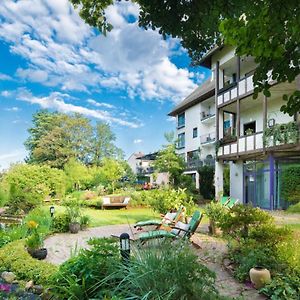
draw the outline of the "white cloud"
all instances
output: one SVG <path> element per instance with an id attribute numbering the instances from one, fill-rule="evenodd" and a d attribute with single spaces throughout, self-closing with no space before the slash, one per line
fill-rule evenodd
<path id="1" fill-rule="evenodd" d="M 87 102 L 92 105 L 98 107 L 104 107 L 110 109 L 114 108 L 116 106 L 106 103 L 102 102 L 98 102 L 92 99 L 88 99 Z"/>
<path id="2" fill-rule="evenodd" d="M 6 111 L 16 112 L 20 111 L 20 108 L 15 106 L 10 108 L 5 108 Z"/>
<path id="3" fill-rule="evenodd" d="M 7 97 L 11 96 L 12 92 L 7 90 L 5 90 L 1 92 L 1 96 L 6 97 Z"/>
<path id="4" fill-rule="evenodd" d="M 168 122 L 176 122 L 176 118 L 174 117 L 169 116 L 167 119 Z"/>
<path id="5" fill-rule="evenodd" d="M 143 142 L 143 140 L 141 139 L 136 139 L 132 142 L 135 144 L 139 144 Z"/>
<path id="6" fill-rule="evenodd" d="M 1 73 L 0 74 L 0 80 L 4 80 L 2 81 L 7 80 L 12 80 L 12 79 L 9 75 Z"/>
<path id="7" fill-rule="evenodd" d="M 51 109 L 56 110 L 63 113 L 77 113 L 113 124 L 115 124 L 131 128 L 138 128 L 142 126 L 139 122 L 135 122 L 124 120 L 123 118 L 119 118 L 112 115 L 109 112 L 101 110 L 97 110 L 89 109 L 85 107 L 77 105 L 67 103 L 63 100 L 71 97 L 67 94 L 65 94 L 58 92 L 52 92 L 49 96 L 41 97 L 37 97 L 31 94 L 32 93 L 25 89 L 20 89 L 17 96 L 17 100 L 28 102 L 32 104 L 36 104 L 45 109 Z"/>
<path id="8" fill-rule="evenodd" d="M 8 168 L 12 162 L 13 163 L 23 161 L 26 156 L 26 152 L 25 149 L 16 149 L 18 150 L 14 150 L 8 153 L 1 153 L 0 156 L 0 170 Z"/>
<path id="9" fill-rule="evenodd" d="M 121 2 L 109 7 L 107 11 L 107 18 L 114 25 L 114 29 L 105 37 L 101 35 L 96 35 L 94 30 L 84 23 L 70 4 L 68 0 L 35 0 L 19 1 L 3 0 L 0 7 L 0 38 L 11 44 L 10 51 L 28 60 L 28 65 L 18 69 L 16 75 L 26 81 L 37 82 L 47 86 L 58 88 L 64 91 L 79 91 L 90 92 L 101 89 L 119 89 L 126 92 L 130 98 L 137 96 L 147 99 L 178 101 L 194 90 L 197 76 L 186 69 L 178 68 L 169 59 L 174 50 L 178 52 L 178 40 L 170 39 L 166 41 L 155 31 L 141 29 L 136 22 L 128 23 L 128 15 L 137 18 L 139 10 L 138 5 L 128 2 Z"/>

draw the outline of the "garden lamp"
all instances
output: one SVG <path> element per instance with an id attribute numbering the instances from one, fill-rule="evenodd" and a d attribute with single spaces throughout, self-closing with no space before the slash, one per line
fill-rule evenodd
<path id="1" fill-rule="evenodd" d="M 54 206 L 50 206 L 50 214 L 52 218 L 53 216 L 55 211 L 55 207 Z"/>
<path id="2" fill-rule="evenodd" d="M 120 252 L 122 259 L 124 263 L 128 263 L 130 256 L 130 238 L 128 233 L 122 233 L 120 236 Z"/>

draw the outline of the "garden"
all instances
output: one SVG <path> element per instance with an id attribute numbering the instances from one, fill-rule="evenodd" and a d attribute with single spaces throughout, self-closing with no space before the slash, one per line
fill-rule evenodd
<path id="1" fill-rule="evenodd" d="M 26 143 L 30 154 L 26 163 L 16 164 L 0 174 L 0 298 L 7 299 L 197 299 L 300 299 L 300 226 L 298 197 L 286 197 L 292 203 L 286 212 L 270 213 L 254 207 L 239 204 L 229 205 L 229 198 L 226 202 L 210 200 L 206 204 L 199 202 L 200 197 L 189 178 L 183 174 L 183 161 L 177 154 L 172 135 L 167 135 L 167 143 L 159 153 L 154 170 L 170 173 L 170 183 L 153 190 L 144 190 L 136 182 L 135 176 L 114 145 L 114 139 L 107 124 L 97 124 L 96 128 L 89 127 L 88 121 L 79 115 L 69 116 L 57 113 L 39 112 L 34 117 L 34 126 L 29 130 L 30 136 Z M 208 199 L 213 195 L 213 174 L 211 169 L 206 168 L 200 171 L 202 183 L 201 193 Z M 95 148 L 87 148 L 84 156 L 84 145 L 78 146 L 78 132 L 84 129 L 91 134 L 90 146 L 97 141 Z M 47 147 L 48 137 L 57 134 L 69 148 Z M 291 192 L 296 195 L 298 191 L 294 180 L 290 180 L 285 193 Z M 297 178 L 297 168 L 286 170 L 284 177 L 294 173 L 293 178 Z M 119 200 L 112 206 L 104 210 L 108 198 Z M 130 235 L 125 244 L 120 241 L 120 235 L 126 231 Z M 229 286 L 220 286 L 220 271 L 226 279 Z M 63 134 L 51 123 L 63 124 Z M 61 249 L 64 253 L 60 260 L 55 259 Z M 133 225 L 151 222 L 152 226 Z M 121 199 L 128 202 L 119 207 Z M 256 280 L 257 273 L 264 276 Z M 224 247 L 218 255 L 217 249 Z M 125 256 L 123 250 L 131 253 Z M 220 253 L 220 261 L 215 259 Z M 153 238 L 157 236 L 170 238 Z"/>

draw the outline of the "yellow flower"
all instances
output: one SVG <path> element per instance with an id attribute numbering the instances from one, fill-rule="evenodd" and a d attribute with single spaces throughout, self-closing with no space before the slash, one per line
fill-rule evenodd
<path id="1" fill-rule="evenodd" d="M 32 220 L 27 223 L 27 224 L 30 229 L 34 229 L 38 227 L 38 223 Z"/>

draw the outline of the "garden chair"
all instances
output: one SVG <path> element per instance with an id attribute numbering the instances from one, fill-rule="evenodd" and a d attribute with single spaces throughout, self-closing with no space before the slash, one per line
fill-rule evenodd
<path id="1" fill-rule="evenodd" d="M 220 203 L 224 206 L 226 206 L 230 201 L 230 197 L 226 196 L 224 196 L 220 199 Z"/>
<path id="2" fill-rule="evenodd" d="M 184 218 L 186 209 L 184 206 L 180 206 L 177 212 L 171 213 L 173 212 L 168 212 L 167 214 L 163 215 L 162 214 L 162 219 L 154 219 L 150 220 L 142 221 L 139 222 L 134 225 L 134 228 L 138 228 L 140 229 L 145 226 L 156 226 L 156 229 L 163 227 L 167 228 L 169 225 L 173 224 L 173 225 Z"/>
<path id="3" fill-rule="evenodd" d="M 159 230 L 155 230 L 143 233 L 139 235 L 137 240 L 141 241 L 142 245 L 143 244 L 147 241 L 152 239 L 163 238 L 173 238 L 173 239 L 177 238 L 190 239 L 190 238 L 194 233 L 199 225 L 203 216 L 203 214 L 199 211 L 195 211 L 191 219 L 188 224 L 185 224 L 179 221 L 173 226 L 171 231 L 163 230 L 164 229 Z"/>
<path id="4" fill-rule="evenodd" d="M 238 199 L 232 198 L 230 197 L 228 202 L 225 206 L 230 209 L 235 206 L 238 202 Z"/>

